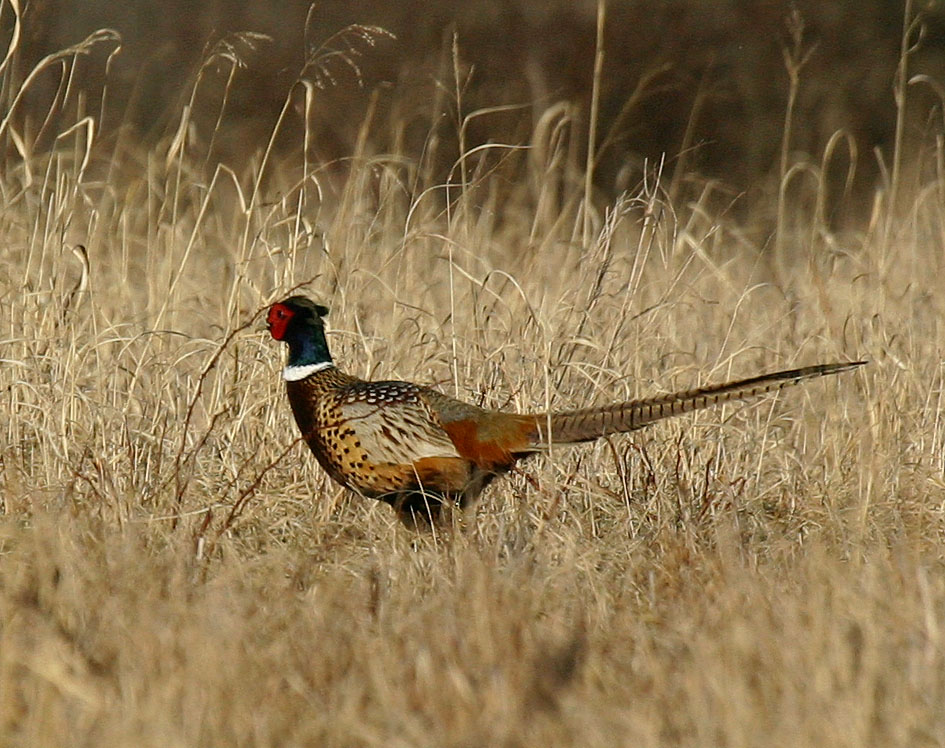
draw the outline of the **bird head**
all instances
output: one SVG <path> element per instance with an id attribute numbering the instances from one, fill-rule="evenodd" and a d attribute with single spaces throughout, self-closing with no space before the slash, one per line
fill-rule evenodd
<path id="1" fill-rule="evenodd" d="M 275 340 L 289 342 L 291 338 L 298 336 L 304 337 L 311 334 L 312 328 L 324 330 L 324 324 L 322 318 L 330 312 L 327 307 L 315 303 L 306 297 L 298 295 L 288 298 L 270 307 L 267 317 L 267 325 L 270 333 Z"/>

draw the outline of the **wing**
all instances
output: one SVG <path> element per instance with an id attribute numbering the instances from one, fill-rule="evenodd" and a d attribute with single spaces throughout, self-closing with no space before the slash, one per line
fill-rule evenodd
<path id="1" fill-rule="evenodd" d="M 368 495 L 379 496 L 417 488 L 443 494 L 458 494 L 464 491 L 471 478 L 472 464 L 462 456 L 430 407 L 414 390 L 394 398 L 360 397 L 342 403 L 339 409 L 343 424 L 341 430 L 351 447 L 344 450 L 346 459 L 353 459 L 354 474 L 347 472 L 343 481 Z"/>
<path id="2" fill-rule="evenodd" d="M 403 383 L 392 383 L 388 390 L 373 388 L 369 393 L 353 392 L 339 403 L 338 412 L 347 429 L 352 431 L 362 450 L 371 462 L 377 465 L 411 465 L 428 458 L 459 458 L 460 454 L 434 412 L 419 395 L 419 388 L 408 386 L 393 387 Z"/>

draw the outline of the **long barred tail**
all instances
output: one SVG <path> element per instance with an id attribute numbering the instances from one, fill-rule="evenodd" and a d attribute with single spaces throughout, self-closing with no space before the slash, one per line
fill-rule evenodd
<path id="1" fill-rule="evenodd" d="M 792 386 L 804 380 L 848 371 L 863 365 L 866 361 L 823 364 L 767 374 L 733 382 L 608 406 L 554 413 L 550 415 L 551 442 L 563 444 L 588 441 L 610 434 L 627 432 L 641 428 L 656 421 L 735 400 L 750 398 Z M 538 429 L 535 446 L 548 443 L 548 416 L 534 416 Z"/>

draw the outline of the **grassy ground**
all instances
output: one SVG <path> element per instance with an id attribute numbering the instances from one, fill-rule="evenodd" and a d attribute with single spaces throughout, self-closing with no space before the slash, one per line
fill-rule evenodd
<path id="1" fill-rule="evenodd" d="M 684 179 L 668 200 L 665 176 L 616 201 L 590 200 L 566 112 L 540 117 L 527 149 L 494 147 L 458 162 L 450 189 L 436 183 L 410 154 L 356 155 L 342 170 L 260 156 L 243 173 L 213 167 L 184 124 L 158 151 L 139 153 L 121 137 L 86 151 L 88 122 L 62 134 L 55 151 L 35 155 L 8 138 L 0 228 L 0 742 L 6 745 L 777 746 L 942 745 L 945 741 L 945 486 L 941 411 L 945 241 L 941 174 L 898 194 L 899 210 L 881 192 L 869 222 L 843 233 L 831 230 L 811 186 L 810 208 L 760 205 L 758 215 L 778 215 L 777 240 L 762 246 L 720 210 L 713 187 Z M 283 353 L 262 328 L 264 308 L 297 287 L 329 304 L 335 359 L 355 375 L 422 380 L 479 403 L 522 410 L 604 403 L 815 362 L 867 358 L 871 365 L 853 374 L 811 382 L 770 399 L 708 411 L 526 463 L 526 474 L 495 483 L 472 514 L 454 528 L 418 535 L 399 525 L 389 508 L 345 493 L 329 482 L 297 439 L 279 376 Z"/>

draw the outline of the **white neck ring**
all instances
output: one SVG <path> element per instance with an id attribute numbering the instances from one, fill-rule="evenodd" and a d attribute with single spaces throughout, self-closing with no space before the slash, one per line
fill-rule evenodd
<path id="1" fill-rule="evenodd" d="M 334 366 L 331 361 L 320 362 L 320 363 L 305 365 L 292 365 L 284 367 L 283 376 L 284 381 L 298 381 L 318 372 Z"/>

